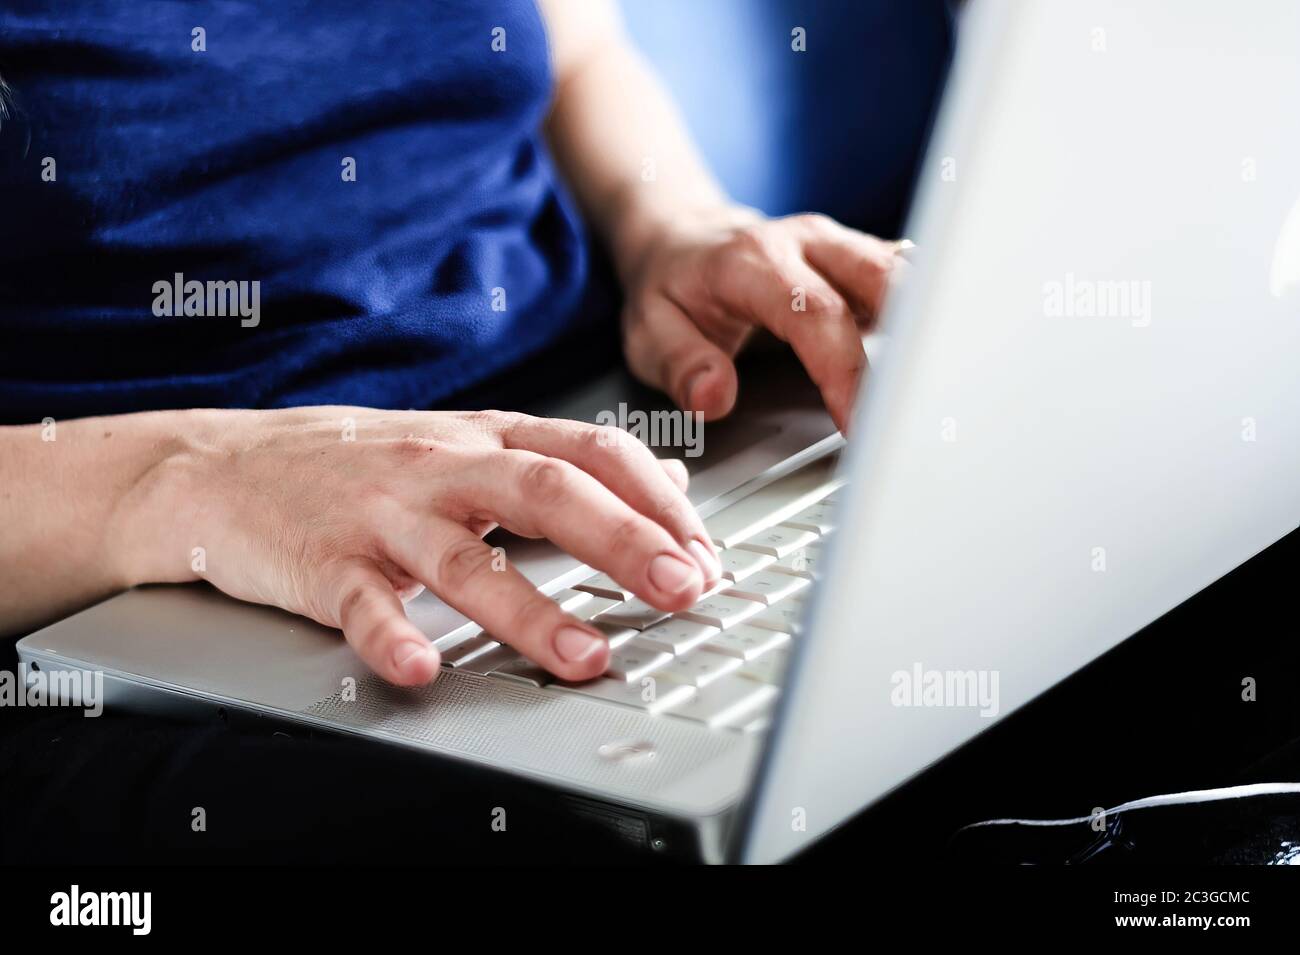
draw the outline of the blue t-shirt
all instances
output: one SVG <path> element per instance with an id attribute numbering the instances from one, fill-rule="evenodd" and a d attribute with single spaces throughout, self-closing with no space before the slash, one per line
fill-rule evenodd
<path id="1" fill-rule="evenodd" d="M 532 0 L 388 0 L 380 5 L 344 0 L 203 3 L 66 0 L 54 5 L 17 1 L 0 10 L 0 73 L 13 90 L 16 108 L 0 129 L 0 417 L 11 422 L 170 407 L 270 407 L 339 402 L 398 408 L 427 408 L 537 352 L 591 316 L 586 241 L 539 138 L 552 82 L 543 24 Z"/>

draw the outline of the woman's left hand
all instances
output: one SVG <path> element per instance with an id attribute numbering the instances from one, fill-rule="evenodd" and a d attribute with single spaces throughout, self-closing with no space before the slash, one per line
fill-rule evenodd
<path id="1" fill-rule="evenodd" d="M 733 358 L 756 327 L 765 328 L 791 345 L 818 388 L 837 427 L 846 430 L 858 382 L 867 362 L 860 336 L 878 313 L 889 281 L 902 262 L 897 252 L 908 244 L 886 241 L 848 228 L 825 216 L 812 214 L 773 219 L 740 207 L 725 207 L 716 211 L 682 218 L 639 245 L 635 257 L 624 257 L 622 270 L 628 300 L 623 313 L 624 350 L 631 369 L 641 380 L 668 393 L 684 410 L 699 411 L 710 421 L 729 413 L 736 399 L 738 384 Z"/>

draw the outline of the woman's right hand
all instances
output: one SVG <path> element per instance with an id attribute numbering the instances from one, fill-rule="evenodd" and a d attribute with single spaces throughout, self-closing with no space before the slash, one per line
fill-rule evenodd
<path id="1" fill-rule="evenodd" d="M 604 672 L 609 647 L 598 631 L 563 611 L 480 539 L 497 524 L 524 537 L 545 537 L 665 612 L 688 608 L 721 573 L 713 544 L 685 494 L 686 470 L 679 461 L 660 461 L 626 432 L 574 422 L 498 412 L 392 412 L 353 407 L 312 407 L 273 411 L 185 411 L 188 435 L 131 495 L 136 503 L 124 557 L 128 582 L 204 579 L 236 598 L 280 607 L 341 630 L 358 655 L 383 678 L 403 686 L 426 683 L 438 674 L 439 653 L 405 615 L 403 602 L 427 587 L 445 602 L 562 679 L 583 680 Z"/>

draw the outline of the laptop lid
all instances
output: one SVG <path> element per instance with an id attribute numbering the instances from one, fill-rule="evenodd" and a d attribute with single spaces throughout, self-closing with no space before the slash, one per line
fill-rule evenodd
<path id="1" fill-rule="evenodd" d="M 916 267 L 884 319 L 895 344 L 870 374 L 844 461 L 853 478 L 827 562 L 831 574 L 817 593 L 736 847 L 745 862 L 782 860 L 1300 525 L 1300 131 L 1291 119 L 1300 82 L 1300 7 L 1283 0 L 1253 4 L 1250 15 L 1216 2 L 1050 4 L 985 0 L 970 9 L 908 233 L 919 245 Z"/>

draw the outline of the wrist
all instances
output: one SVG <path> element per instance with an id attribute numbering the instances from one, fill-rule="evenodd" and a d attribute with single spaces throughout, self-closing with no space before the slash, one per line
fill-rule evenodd
<path id="1" fill-rule="evenodd" d="M 612 203 L 610 246 L 616 269 L 623 284 L 627 286 L 639 272 L 641 265 L 655 248 L 671 242 L 676 238 L 706 229 L 744 226 L 762 217 L 757 211 L 732 202 L 710 183 L 684 193 L 664 183 L 634 181 L 628 184 Z"/>
<path id="2" fill-rule="evenodd" d="M 192 554 L 205 505 L 205 461 L 210 457 L 223 419 L 238 412 L 203 410 L 181 410 L 148 413 L 139 437 L 140 445 L 128 468 L 107 528 L 114 542 L 108 551 L 116 556 L 115 575 L 125 588 L 146 583 L 172 583 L 196 580 L 200 575 L 194 570 Z"/>

